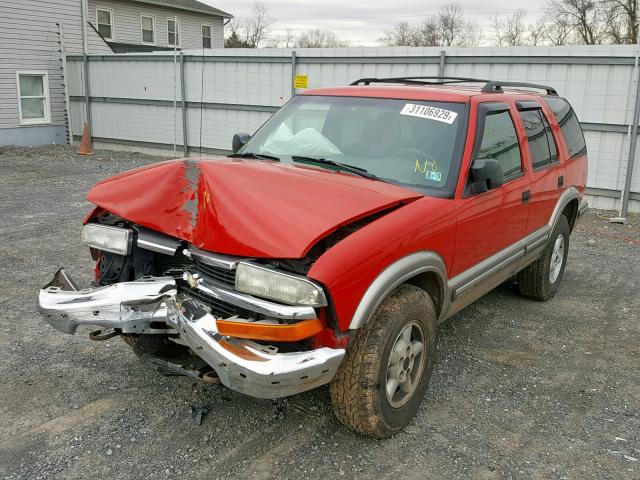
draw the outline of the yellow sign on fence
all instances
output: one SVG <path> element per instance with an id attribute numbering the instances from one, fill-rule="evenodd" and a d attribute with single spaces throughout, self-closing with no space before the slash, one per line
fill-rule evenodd
<path id="1" fill-rule="evenodd" d="M 308 75 L 295 75 L 294 80 L 294 87 L 297 88 L 308 88 Z"/>

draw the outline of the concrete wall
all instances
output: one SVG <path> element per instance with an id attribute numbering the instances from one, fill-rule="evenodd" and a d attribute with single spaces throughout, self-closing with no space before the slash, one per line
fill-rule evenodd
<path id="1" fill-rule="evenodd" d="M 589 184 L 592 206 L 599 208 L 617 208 L 626 173 L 628 145 L 628 126 L 631 121 L 635 90 L 634 64 L 635 46 L 574 46 L 570 47 L 447 48 L 443 59 L 440 48 L 384 48 L 302 49 L 297 51 L 295 73 L 309 75 L 309 88 L 349 84 L 357 78 L 432 75 L 445 75 L 525 81 L 552 85 L 572 103 L 583 125 L 588 146 L 590 162 Z M 184 74 L 188 143 L 192 152 L 229 150 L 233 133 L 254 131 L 291 97 L 293 69 L 290 50 L 219 49 L 208 52 L 203 59 L 202 50 L 185 52 Z M 174 146 L 181 155 L 183 139 L 180 66 L 171 53 L 158 53 L 151 55 L 96 57 L 91 60 L 92 107 L 94 120 L 93 134 L 102 145 L 138 150 L 161 151 L 173 156 Z M 79 74 L 79 58 L 70 58 L 73 125 L 80 126 L 82 85 Z M 638 167 L 633 177 L 631 210 L 640 210 L 640 176 Z"/>

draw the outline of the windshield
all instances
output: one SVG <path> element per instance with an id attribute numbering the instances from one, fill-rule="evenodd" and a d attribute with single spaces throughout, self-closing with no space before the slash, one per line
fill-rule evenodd
<path id="1" fill-rule="evenodd" d="M 445 196 L 451 196 L 455 188 L 458 167 L 463 147 L 463 127 L 466 122 L 466 105 L 461 103 L 352 97 L 298 96 L 293 99 L 271 118 L 249 141 L 239 153 L 276 156 L 283 162 L 297 162 L 314 159 L 330 160 L 333 164 L 308 163 L 317 167 L 343 171 L 337 164 L 363 169 L 382 180 Z"/>

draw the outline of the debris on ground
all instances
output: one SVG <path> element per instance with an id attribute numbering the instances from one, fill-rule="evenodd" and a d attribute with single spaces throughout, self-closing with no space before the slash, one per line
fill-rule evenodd
<path id="1" fill-rule="evenodd" d="M 209 413 L 209 408 L 205 405 L 192 405 L 191 408 L 192 420 L 194 424 L 200 426 L 202 423 L 203 416 Z"/>

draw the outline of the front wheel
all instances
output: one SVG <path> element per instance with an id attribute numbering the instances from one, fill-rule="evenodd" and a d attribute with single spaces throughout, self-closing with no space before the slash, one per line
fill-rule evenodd
<path id="1" fill-rule="evenodd" d="M 432 299 L 423 289 L 410 285 L 402 285 L 386 298 L 368 323 L 354 334 L 346 356 L 330 386 L 331 398 L 336 415 L 341 422 L 357 432 L 379 438 L 392 436 L 406 426 L 415 415 L 423 398 L 431 376 L 436 348 L 436 314 Z"/>
<path id="2" fill-rule="evenodd" d="M 567 219 L 563 214 L 559 219 L 551 235 L 548 245 L 540 258 L 518 273 L 517 278 L 519 292 L 523 295 L 536 300 L 543 301 L 551 299 L 557 292 L 561 283 L 566 264 L 569 246 L 570 227 Z"/>

